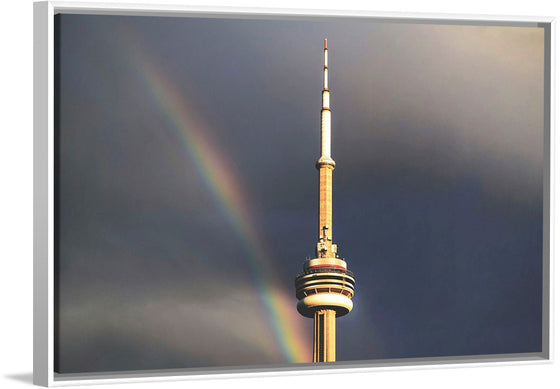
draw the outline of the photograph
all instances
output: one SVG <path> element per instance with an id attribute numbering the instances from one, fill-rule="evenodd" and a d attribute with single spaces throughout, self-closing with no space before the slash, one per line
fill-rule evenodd
<path id="1" fill-rule="evenodd" d="M 311 369 L 456 358 L 548 358 L 548 329 L 544 270 L 548 265 L 550 101 L 549 27 L 546 23 L 425 20 L 336 16 L 222 14 L 185 17 L 62 13 L 54 15 L 54 373 L 64 375 L 178 369 L 192 373 L 228 369 Z"/>

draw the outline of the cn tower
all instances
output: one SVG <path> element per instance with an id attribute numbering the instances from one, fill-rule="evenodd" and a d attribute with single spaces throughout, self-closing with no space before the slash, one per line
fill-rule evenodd
<path id="1" fill-rule="evenodd" d="M 316 258 L 306 260 L 303 265 L 303 272 L 295 278 L 296 296 L 299 300 L 297 306 L 299 313 L 314 320 L 313 341 L 313 362 L 332 362 L 336 360 L 336 317 L 345 315 L 351 311 L 353 307 L 351 299 L 354 294 L 354 287 L 355 281 L 353 273 L 348 270 L 345 260 L 339 258 L 337 245 L 333 243 L 332 202 L 332 177 L 336 162 L 331 158 L 331 126 L 330 93 L 328 85 L 328 57 L 327 38 L 324 43 L 324 59 L 321 122 L 321 154 L 316 164 L 319 174 L 319 208 L 318 241 L 316 247 Z"/>

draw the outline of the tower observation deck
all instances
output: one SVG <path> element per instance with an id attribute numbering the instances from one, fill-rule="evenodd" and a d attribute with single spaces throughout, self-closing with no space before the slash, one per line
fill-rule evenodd
<path id="1" fill-rule="evenodd" d="M 345 260 L 339 258 L 337 245 L 333 243 L 332 212 L 332 177 L 336 162 L 331 158 L 331 126 L 330 93 L 328 83 L 328 57 L 327 38 L 324 42 L 324 59 L 321 122 L 321 154 L 316 164 L 319 174 L 319 209 L 318 238 L 316 249 L 316 258 L 305 260 L 303 267 L 303 272 L 295 278 L 296 296 L 298 300 L 297 309 L 304 317 L 314 318 L 313 343 L 313 362 L 331 362 L 336 360 L 336 327 L 335 318 L 349 313 L 353 307 L 351 299 L 354 294 L 354 287 L 355 281 L 353 273 L 349 271 Z"/>

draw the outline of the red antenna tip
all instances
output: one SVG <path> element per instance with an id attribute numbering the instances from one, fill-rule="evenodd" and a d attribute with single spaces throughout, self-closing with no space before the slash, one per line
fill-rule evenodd
<path id="1" fill-rule="evenodd" d="M 324 39 L 324 49 L 327 49 L 327 39 Z"/>

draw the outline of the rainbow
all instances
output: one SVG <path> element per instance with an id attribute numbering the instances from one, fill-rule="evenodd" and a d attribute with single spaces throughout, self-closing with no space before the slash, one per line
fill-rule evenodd
<path id="1" fill-rule="evenodd" d="M 139 51 L 138 40 L 131 40 L 130 31 L 122 31 L 121 38 L 127 38 L 123 45 L 133 63 L 131 67 L 138 69 L 137 77 L 153 100 L 156 106 L 165 117 L 174 136 L 180 143 L 187 157 L 191 160 L 209 192 L 224 214 L 247 252 L 245 258 L 255 284 L 256 291 L 271 328 L 273 330 L 278 348 L 288 362 L 310 362 L 310 346 L 295 323 L 295 299 L 291 298 L 274 280 L 270 255 L 264 246 L 254 223 L 238 179 L 232 171 L 223 151 L 218 148 L 211 138 L 211 131 L 197 118 L 179 89 Z"/>

